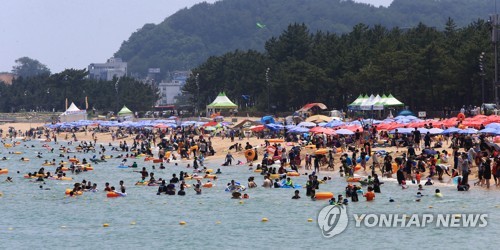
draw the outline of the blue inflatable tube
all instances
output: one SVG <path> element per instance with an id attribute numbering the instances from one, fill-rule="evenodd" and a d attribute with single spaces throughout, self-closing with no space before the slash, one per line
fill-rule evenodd
<path id="1" fill-rule="evenodd" d="M 361 157 L 358 157 L 356 160 L 357 163 L 360 163 L 361 161 Z M 367 155 L 365 158 L 365 161 L 368 161 L 370 158 L 371 157 Z"/>

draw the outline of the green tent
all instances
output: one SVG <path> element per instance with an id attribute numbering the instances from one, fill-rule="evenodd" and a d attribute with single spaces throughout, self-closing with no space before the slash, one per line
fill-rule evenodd
<path id="1" fill-rule="evenodd" d="M 125 106 L 123 106 L 123 107 L 118 113 L 119 116 L 124 116 L 133 115 L 133 112 Z"/>
<path id="2" fill-rule="evenodd" d="M 221 92 L 212 103 L 206 106 L 206 111 L 207 117 L 218 112 L 222 110 L 228 110 L 232 111 L 232 109 L 237 109 L 238 106 L 234 103 L 226 96 L 224 92 Z"/>

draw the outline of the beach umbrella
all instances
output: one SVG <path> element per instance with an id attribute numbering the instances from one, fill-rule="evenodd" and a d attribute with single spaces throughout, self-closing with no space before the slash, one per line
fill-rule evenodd
<path id="1" fill-rule="evenodd" d="M 317 126 L 316 125 L 316 124 L 312 122 L 302 122 L 300 123 L 296 126 L 303 127 L 309 127 L 309 128 Z"/>
<path id="2" fill-rule="evenodd" d="M 308 131 L 310 132 L 313 133 L 325 133 L 323 132 L 327 131 L 327 129 L 323 127 L 318 126 L 316 127 L 312 128 Z"/>
<path id="3" fill-rule="evenodd" d="M 263 126 L 265 125 L 258 125 L 250 127 L 250 131 L 251 130 L 254 132 L 258 132 L 263 131 L 265 127 Z"/>
<path id="4" fill-rule="evenodd" d="M 154 128 L 169 128 L 169 126 L 165 124 L 162 123 L 154 125 Z"/>
<path id="5" fill-rule="evenodd" d="M 444 130 L 437 128 L 431 128 L 430 130 L 429 128 L 429 133 L 433 135 L 442 134 Z"/>
<path id="6" fill-rule="evenodd" d="M 268 124 L 275 123 L 275 121 L 273 117 L 271 116 L 265 116 L 261 118 L 261 123 L 264 124 Z"/>
<path id="7" fill-rule="evenodd" d="M 491 128 L 486 128 L 478 131 L 479 133 L 490 134 L 496 134 L 498 130 L 498 129 L 493 128 L 489 127 Z"/>
<path id="8" fill-rule="evenodd" d="M 450 127 L 452 128 L 444 129 L 446 130 L 442 131 L 442 134 L 446 134 L 457 133 L 461 131 L 461 129 L 454 127 Z"/>
<path id="9" fill-rule="evenodd" d="M 491 123 L 487 125 L 486 124 L 485 128 L 489 128 L 500 129 L 500 123 Z"/>
<path id="10" fill-rule="evenodd" d="M 288 132 L 293 133 L 305 133 L 309 132 L 309 129 L 304 127 L 296 127 L 292 129 Z"/>
<path id="11" fill-rule="evenodd" d="M 478 133 L 478 130 L 472 128 L 469 128 L 462 130 L 458 133 L 463 134 L 474 134 Z"/>
<path id="12" fill-rule="evenodd" d="M 329 122 L 325 125 L 325 127 L 329 127 L 331 128 L 340 126 L 345 125 L 345 123 L 341 121 L 337 120 L 333 120 Z"/>
<path id="13" fill-rule="evenodd" d="M 398 129 L 398 133 L 403 134 L 411 134 L 414 129 L 410 128 L 398 128 L 397 131 Z M 396 133 L 396 129 L 389 131 L 389 134 L 394 134 Z"/>
<path id="14" fill-rule="evenodd" d="M 208 126 L 210 127 L 205 127 L 204 130 L 207 131 L 212 131 L 216 130 L 216 128 L 212 126 Z"/>
<path id="15" fill-rule="evenodd" d="M 339 129 L 334 131 L 336 132 L 336 133 L 340 135 L 353 135 L 354 133 L 353 131 L 346 129 Z"/>
<path id="16" fill-rule="evenodd" d="M 427 134 L 428 131 L 429 133 L 429 130 L 425 128 L 419 128 L 416 130 L 420 131 L 421 134 Z"/>

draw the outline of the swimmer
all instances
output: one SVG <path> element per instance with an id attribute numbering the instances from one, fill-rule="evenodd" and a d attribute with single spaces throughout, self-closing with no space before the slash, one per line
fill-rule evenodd
<path id="1" fill-rule="evenodd" d="M 390 202 L 394 202 L 394 199 L 390 198 L 389 201 Z"/>
<path id="2" fill-rule="evenodd" d="M 43 188 L 43 186 L 41 185 L 39 186 L 40 190 L 52 190 L 49 188 Z"/>
<path id="3" fill-rule="evenodd" d="M 422 185 L 420 184 L 419 183 L 418 188 L 419 191 L 424 190 Z"/>
<path id="4" fill-rule="evenodd" d="M 221 170 L 219 169 L 221 168 L 218 168 L 215 174 L 222 174 Z"/>
<path id="5" fill-rule="evenodd" d="M 180 185 L 180 190 L 178 191 L 178 195 L 183 196 L 186 194 L 184 190 L 184 185 Z"/>
<path id="6" fill-rule="evenodd" d="M 439 189 L 436 189 L 435 192 L 435 196 L 439 198 L 442 198 L 443 196 Z"/>
<path id="7" fill-rule="evenodd" d="M 201 191 L 200 184 L 196 184 L 194 188 L 195 191 L 197 195 L 201 195 L 202 189 Z"/>
<path id="8" fill-rule="evenodd" d="M 431 182 L 431 178 L 427 178 L 427 180 L 425 184 L 426 185 L 433 185 L 432 180 Z"/>
<path id="9" fill-rule="evenodd" d="M 249 195 L 246 193 L 243 194 L 243 199 L 249 199 Z"/>
<path id="10" fill-rule="evenodd" d="M 418 198 L 422 198 L 424 196 L 421 192 L 417 192 L 416 197 Z"/>
<path id="11" fill-rule="evenodd" d="M 299 192 L 299 190 L 295 190 L 294 195 L 292 198 L 293 199 L 300 199 L 301 197 L 299 195 L 300 190 Z"/>
<path id="12" fill-rule="evenodd" d="M 13 182 L 11 177 L 6 177 L 8 178 L 4 181 L 7 182 Z"/>
<path id="13" fill-rule="evenodd" d="M 232 195 L 232 199 L 240 199 L 241 197 L 241 193 L 237 192 L 233 192 Z"/>
<path id="14" fill-rule="evenodd" d="M 329 205 L 337 205 L 336 200 L 333 196 L 329 201 Z"/>

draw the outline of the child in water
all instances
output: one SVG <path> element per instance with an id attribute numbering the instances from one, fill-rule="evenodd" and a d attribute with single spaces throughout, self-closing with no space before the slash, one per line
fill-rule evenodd
<path id="1" fill-rule="evenodd" d="M 300 199 L 299 192 L 299 190 L 295 190 L 294 195 L 292 198 L 293 199 Z"/>

